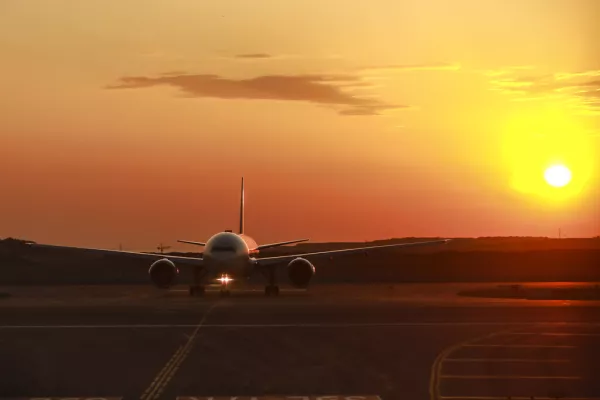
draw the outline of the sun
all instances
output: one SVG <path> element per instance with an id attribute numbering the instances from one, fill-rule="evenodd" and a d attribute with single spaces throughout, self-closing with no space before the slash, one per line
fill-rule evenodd
<path id="1" fill-rule="evenodd" d="M 563 165 L 553 165 L 545 170 L 544 177 L 548 184 L 554 187 L 563 187 L 567 185 L 571 181 L 572 175 L 570 169 Z"/>

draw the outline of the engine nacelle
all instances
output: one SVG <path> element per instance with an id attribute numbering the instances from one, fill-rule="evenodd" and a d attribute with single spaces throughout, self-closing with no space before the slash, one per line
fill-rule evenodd
<path id="1" fill-rule="evenodd" d="M 159 288 L 168 288 L 173 285 L 179 273 L 178 269 L 173 262 L 167 259 L 161 259 L 156 261 L 150 266 L 149 273 L 151 281 Z"/>
<path id="2" fill-rule="evenodd" d="M 288 271 L 288 275 L 291 283 L 294 287 L 301 288 L 306 288 L 311 280 L 315 273 L 315 268 L 308 260 L 301 258 L 296 258 L 289 263 L 287 267 Z"/>

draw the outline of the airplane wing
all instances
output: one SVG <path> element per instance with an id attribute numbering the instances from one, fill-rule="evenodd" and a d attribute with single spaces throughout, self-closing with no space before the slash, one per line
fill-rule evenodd
<path id="1" fill-rule="evenodd" d="M 289 255 L 270 257 L 260 258 L 256 260 L 259 266 L 266 266 L 274 264 L 287 262 L 299 257 L 304 257 L 333 256 L 363 253 L 373 250 L 377 250 L 387 248 L 395 248 L 412 247 L 439 244 L 444 244 L 450 241 L 450 239 L 438 240 L 421 242 L 405 243 L 385 245 L 373 246 L 348 249 L 334 250 L 309 253 Z"/>
<path id="2" fill-rule="evenodd" d="M 310 240 L 308 239 L 296 239 L 298 240 L 293 240 L 268 244 L 260 245 L 254 250 L 261 250 L 269 248 L 281 246 L 289 244 L 304 242 Z"/>
<path id="3" fill-rule="evenodd" d="M 198 258 L 179 256 L 175 256 L 160 254 L 133 252 L 117 250 L 94 249 L 90 248 L 84 248 L 65 246 L 60 246 L 43 244 L 29 243 L 27 244 L 34 248 L 38 248 L 68 250 L 78 251 L 90 254 L 103 255 L 115 255 L 128 256 L 132 258 L 145 259 L 152 261 L 163 259 L 168 259 L 179 265 L 186 265 L 201 266 L 203 262 L 202 258 Z"/>
<path id="4" fill-rule="evenodd" d="M 177 242 L 189 244 L 201 246 L 205 246 L 206 244 L 207 243 L 194 241 L 182 240 L 177 240 Z"/>

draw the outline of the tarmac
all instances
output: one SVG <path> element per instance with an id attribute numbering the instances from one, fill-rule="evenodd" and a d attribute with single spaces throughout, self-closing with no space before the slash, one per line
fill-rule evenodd
<path id="1" fill-rule="evenodd" d="M 485 400 L 506 399 L 600 399 L 600 301 L 575 301 L 465 298 L 455 294 L 470 288 L 468 284 L 400 284 L 391 285 L 324 285 L 307 291 L 284 289 L 278 298 L 265 298 L 259 288 L 238 292 L 223 298 L 213 291 L 204 298 L 190 298 L 184 286 L 165 292 L 149 286 L 2 287 L 0 291 L 11 295 L 0 300 L 0 398 L 139 399 L 248 399 L 255 398 L 340 400 L 379 399 Z"/>

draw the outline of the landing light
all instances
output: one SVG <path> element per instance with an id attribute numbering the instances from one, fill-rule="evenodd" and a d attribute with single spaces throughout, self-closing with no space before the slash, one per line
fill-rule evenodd
<path id="1" fill-rule="evenodd" d="M 234 280 L 226 275 L 224 275 L 217 279 L 222 285 L 226 285 L 232 281 Z"/>

